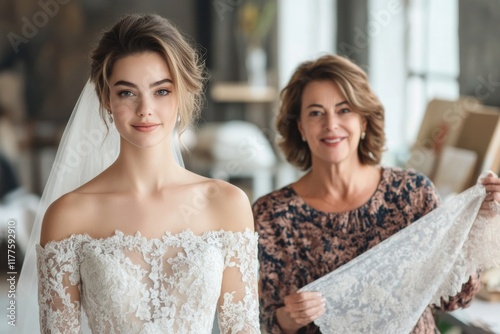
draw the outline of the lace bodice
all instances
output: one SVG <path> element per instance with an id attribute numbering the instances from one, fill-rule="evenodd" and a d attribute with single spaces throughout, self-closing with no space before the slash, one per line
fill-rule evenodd
<path id="1" fill-rule="evenodd" d="M 87 235 L 75 235 L 61 241 L 47 243 L 45 247 L 37 246 L 40 318 L 42 333 L 77 333 L 86 326 L 80 314 L 85 313 L 91 331 L 95 333 L 211 333 L 215 313 L 217 308 L 220 329 L 222 333 L 259 333 L 257 287 L 257 235 L 249 231 L 239 232 L 216 231 L 197 235 L 188 230 L 174 235 L 167 233 L 160 239 L 147 239 L 138 233 L 133 236 L 117 232 L 109 238 L 95 239 Z"/>

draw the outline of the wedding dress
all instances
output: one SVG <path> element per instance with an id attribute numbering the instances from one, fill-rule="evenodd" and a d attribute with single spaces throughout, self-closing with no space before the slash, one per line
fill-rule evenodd
<path id="1" fill-rule="evenodd" d="M 152 333 L 211 333 L 216 310 L 221 333 L 259 333 L 257 277 L 257 234 L 252 232 L 209 231 L 197 236 L 188 229 L 176 235 L 165 232 L 161 239 L 148 239 L 139 235 L 126 235 L 119 231 L 107 238 L 95 239 L 87 235 L 74 235 L 66 239 L 47 243 L 43 248 L 39 244 L 43 216 L 48 206 L 59 197 L 85 183 L 103 171 L 116 159 L 119 149 L 119 134 L 112 124 L 104 125 L 99 115 L 99 103 L 93 83 L 87 82 L 65 130 L 40 203 L 17 287 L 15 326 L 10 327 L 12 333 Z M 178 163 L 183 166 L 177 135 L 174 130 L 172 150 Z"/>
<path id="2" fill-rule="evenodd" d="M 500 266 L 500 204 L 494 201 L 489 212 L 479 211 L 486 194 L 483 186 L 479 181 L 476 185 L 452 199 L 415 222 L 334 271 L 304 286 L 300 291 L 319 291 L 326 300 L 326 313 L 314 322 L 324 334 L 343 333 L 357 334 L 366 333 L 400 334 L 410 332 L 427 306 L 431 304 L 440 305 L 442 297 L 446 300 L 460 292 L 462 287 L 477 270 Z M 488 172 L 484 172 L 479 179 L 486 177 Z"/>
<path id="3" fill-rule="evenodd" d="M 131 236 L 118 231 L 110 238 L 94 239 L 87 235 L 75 235 L 61 241 L 48 243 L 44 248 L 37 246 L 39 279 L 39 299 L 42 333 L 80 333 L 80 305 L 85 313 L 92 333 L 211 333 L 217 302 L 220 296 L 218 315 L 219 325 L 222 333 L 259 333 L 257 291 L 256 287 L 257 275 L 257 236 L 248 230 L 244 232 L 209 231 L 199 236 L 187 231 L 174 235 L 167 233 L 160 239 L 147 239 L 138 234 Z M 246 292 L 237 295 L 235 289 Z"/>

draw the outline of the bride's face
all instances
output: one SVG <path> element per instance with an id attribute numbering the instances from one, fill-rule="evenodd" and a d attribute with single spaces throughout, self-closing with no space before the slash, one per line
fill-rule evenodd
<path id="1" fill-rule="evenodd" d="M 171 137 L 177 116 L 177 94 L 169 68 L 163 57 L 157 52 L 145 52 L 128 56 L 115 61 L 109 81 L 110 87 L 109 110 L 111 110 L 115 125 L 122 138 L 133 145 L 139 147 L 153 147 Z"/>

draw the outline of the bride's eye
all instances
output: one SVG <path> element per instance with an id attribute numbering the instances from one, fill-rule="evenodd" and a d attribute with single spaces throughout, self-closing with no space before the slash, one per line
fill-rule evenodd
<path id="1" fill-rule="evenodd" d="M 118 94 L 118 96 L 123 97 L 130 97 L 134 95 L 131 91 L 120 91 Z"/>
<path id="2" fill-rule="evenodd" d="M 161 89 L 157 91 L 157 95 L 164 96 L 168 95 L 169 93 L 170 95 L 170 91 L 165 89 Z"/>

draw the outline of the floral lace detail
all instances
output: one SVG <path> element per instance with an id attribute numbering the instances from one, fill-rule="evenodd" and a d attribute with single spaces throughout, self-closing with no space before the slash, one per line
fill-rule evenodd
<path id="1" fill-rule="evenodd" d="M 255 285 L 250 284 L 258 281 L 257 248 L 257 239 L 252 243 L 243 244 L 234 236 L 227 239 L 227 250 L 225 260 L 225 267 L 227 268 L 228 282 L 236 282 L 241 281 L 245 283 L 245 290 L 243 294 L 241 290 L 238 297 L 235 292 L 226 292 L 223 297 L 223 302 L 218 319 L 221 329 L 224 329 L 223 333 L 260 333 L 258 320 L 259 316 L 258 290 L 256 290 Z M 243 268 L 252 268 L 255 270 L 243 270 Z M 245 256 L 242 254 L 252 254 L 252 256 Z M 230 291 L 233 289 L 226 289 Z"/>
<path id="2" fill-rule="evenodd" d="M 257 283 L 257 234 L 249 231 L 242 232 L 210 231 L 198 236 L 187 230 L 175 235 L 167 233 L 160 239 L 147 239 L 138 233 L 133 236 L 117 231 L 113 236 L 102 239 L 95 239 L 87 235 L 75 235 L 61 241 L 48 243 L 44 248 L 37 245 L 40 319 L 42 332 L 59 333 L 76 333 L 90 331 L 97 333 L 211 333 L 216 307 L 218 312 L 221 333 L 259 333 Z M 80 305 L 89 323 L 81 320 Z"/>
<path id="3" fill-rule="evenodd" d="M 300 291 L 320 291 L 326 300 L 326 314 L 315 321 L 323 333 L 378 333 L 397 334 L 410 332 L 422 313 L 429 304 L 439 305 L 460 292 L 464 283 L 480 269 L 485 269 L 500 264 L 500 205 L 487 215 L 479 209 L 485 197 L 484 187 L 478 184 L 356 258 L 329 274 L 303 287 Z"/>
<path id="4" fill-rule="evenodd" d="M 79 286 L 80 274 L 75 255 L 75 244 L 68 242 L 66 246 L 58 252 L 39 252 L 38 261 L 37 265 L 39 270 L 39 295 L 40 317 L 40 325 L 43 333 L 49 332 L 54 333 L 80 333 L 80 311 Z"/>

